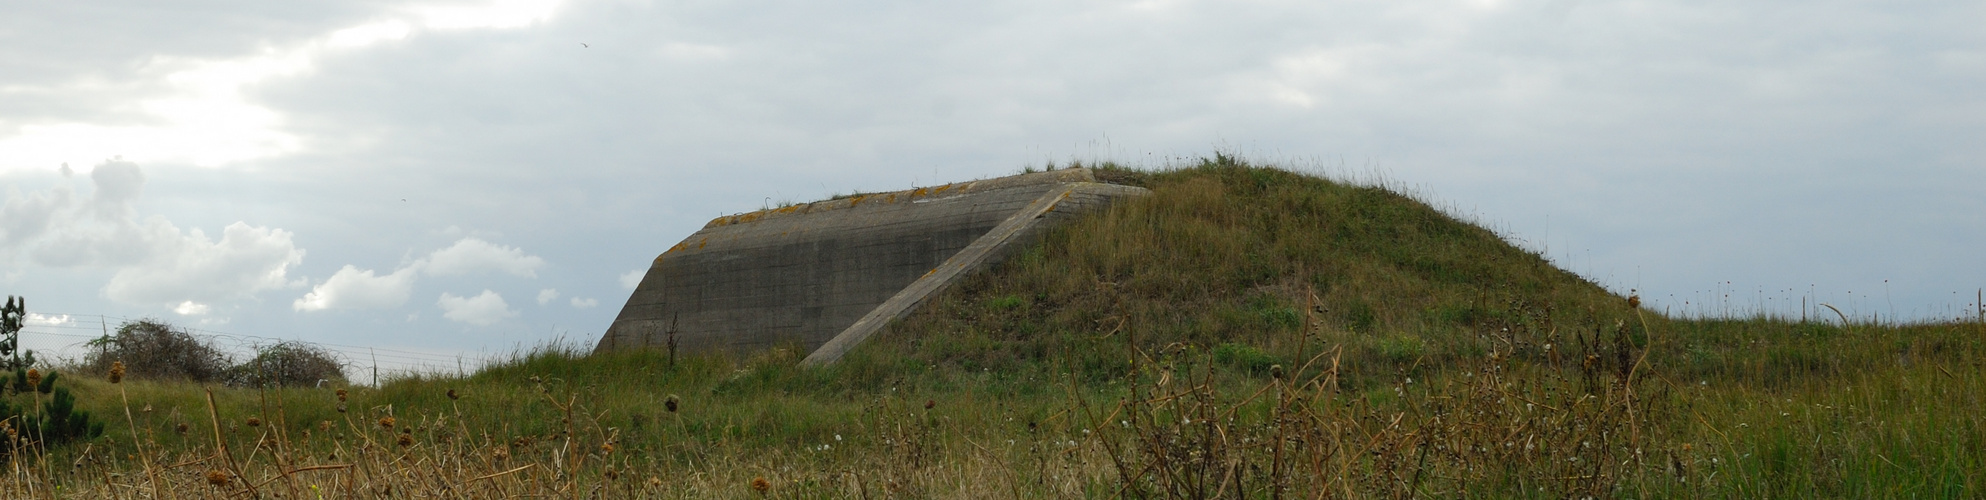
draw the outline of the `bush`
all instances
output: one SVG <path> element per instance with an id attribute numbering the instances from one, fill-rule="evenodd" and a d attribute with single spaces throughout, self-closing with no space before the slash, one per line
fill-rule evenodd
<path id="1" fill-rule="evenodd" d="M 301 342 L 283 341 L 259 350 L 255 358 L 232 368 L 228 382 L 231 385 L 247 387 L 268 386 L 310 386 L 322 381 L 333 382 L 342 385 L 346 380 L 343 363 L 327 350 L 311 344 Z"/>
<path id="2" fill-rule="evenodd" d="M 229 374 L 231 361 L 225 354 L 181 329 L 156 320 L 146 319 L 122 324 L 114 335 L 102 337 L 90 342 L 91 350 L 86 354 L 82 367 L 92 373 L 106 374 L 113 362 L 122 361 L 126 367 L 128 377 L 162 380 L 184 380 L 198 382 L 218 382 Z"/>

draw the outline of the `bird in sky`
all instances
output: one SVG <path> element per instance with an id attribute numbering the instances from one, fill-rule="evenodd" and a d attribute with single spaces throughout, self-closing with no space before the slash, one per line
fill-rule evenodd
<path id="1" fill-rule="evenodd" d="M 590 45 L 587 44 L 582 42 L 582 47 L 585 48 L 590 48 Z"/>

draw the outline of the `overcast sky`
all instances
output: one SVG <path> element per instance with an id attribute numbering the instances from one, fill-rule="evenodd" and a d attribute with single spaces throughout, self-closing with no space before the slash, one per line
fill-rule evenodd
<path id="1" fill-rule="evenodd" d="M 1151 167 L 1222 151 L 1315 172 L 1384 177 L 1620 292 L 1637 289 L 1656 307 L 1705 313 L 1775 311 L 1797 315 L 1802 296 L 1860 315 L 1923 319 L 1966 314 L 1986 276 L 1986 20 L 1986 4 L 1975 2 L 1465 0 L 1446 2 L 1315 1 L 732 2 L 557 1 L 413 2 L 200 0 L 0 3 L 0 293 L 28 296 L 41 331 L 96 335 L 97 317 L 155 317 L 206 331 L 438 353 L 513 349 L 561 336 L 591 344 L 609 323 L 633 286 L 627 276 L 714 216 L 856 190 L 884 190 L 1002 175 L 1047 162 L 1110 160 Z M 34 344 L 74 344 L 82 337 L 52 337 Z"/>

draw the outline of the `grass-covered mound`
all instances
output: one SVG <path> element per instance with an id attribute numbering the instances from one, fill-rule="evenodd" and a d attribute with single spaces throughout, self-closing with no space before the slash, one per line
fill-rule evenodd
<path id="1" fill-rule="evenodd" d="M 1588 332 L 1630 317 L 1627 300 L 1481 228 L 1386 188 L 1348 184 L 1280 169 L 1250 165 L 1220 154 L 1188 168 L 1150 172 L 1105 165 L 1094 166 L 1100 179 L 1152 189 L 1152 196 L 1121 201 L 1106 211 L 1054 231 L 1041 244 L 935 298 L 868 349 L 874 357 L 853 363 L 892 363 L 1007 372 L 1041 362 L 1077 366 L 1094 380 L 1120 376 L 1127 362 L 1122 346 L 1127 336 L 1146 349 L 1181 343 L 1219 350 L 1233 364 L 1262 375 L 1277 360 L 1291 360 L 1323 336 L 1347 344 L 1348 361 L 1360 366 L 1358 377 L 1391 376 L 1414 367 L 1450 364 L 1458 357 L 1480 357 L 1493 348 L 1489 331 L 1516 328 Z"/>

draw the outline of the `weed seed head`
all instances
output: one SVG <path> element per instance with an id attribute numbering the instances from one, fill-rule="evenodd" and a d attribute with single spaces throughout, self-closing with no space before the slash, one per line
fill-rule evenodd
<path id="1" fill-rule="evenodd" d="M 343 402 L 347 401 L 348 393 L 346 389 L 336 389 L 336 394 L 338 401 Z"/>
<path id="2" fill-rule="evenodd" d="M 671 413 L 676 413 L 679 409 L 679 396 L 671 394 L 665 398 L 664 403 L 665 410 Z"/>
<path id="3" fill-rule="evenodd" d="M 451 400 L 458 400 L 459 396 L 456 390 L 451 388 L 446 391 L 446 396 Z"/>
<path id="4" fill-rule="evenodd" d="M 751 488 L 762 496 L 766 494 L 770 488 L 770 484 L 768 480 L 762 476 L 754 478 L 751 483 Z"/>
<path id="5" fill-rule="evenodd" d="M 124 364 L 120 361 L 114 361 L 109 371 L 108 377 L 109 383 L 116 384 L 120 383 L 126 371 Z"/>
<path id="6" fill-rule="evenodd" d="M 1630 308 L 1639 308 L 1641 301 L 1637 293 L 1628 297 L 1627 302 Z"/>
<path id="7" fill-rule="evenodd" d="M 26 373 L 28 384 L 31 386 L 36 386 L 38 387 L 42 379 L 42 375 L 38 369 L 31 369 Z"/>
<path id="8" fill-rule="evenodd" d="M 246 419 L 246 424 L 251 427 L 259 427 L 262 422 L 258 417 L 250 417 Z"/>
<path id="9" fill-rule="evenodd" d="M 215 486 L 226 486 L 230 481 L 230 476 L 226 472 L 219 470 L 209 470 L 206 474 L 206 478 L 209 484 Z"/>
<path id="10" fill-rule="evenodd" d="M 175 424 L 174 431 L 179 434 L 185 434 L 189 431 L 189 427 L 186 423 L 182 423 Z"/>
<path id="11" fill-rule="evenodd" d="M 932 410 L 935 406 L 935 400 L 928 400 L 924 405 L 925 410 Z"/>
<path id="12" fill-rule="evenodd" d="M 382 428 L 391 429 L 395 426 L 396 419 L 391 416 L 386 416 L 379 419 L 378 423 Z"/>
<path id="13" fill-rule="evenodd" d="M 397 444 L 402 447 L 410 446 L 414 443 L 414 439 L 411 434 L 403 433 L 398 436 L 396 440 Z"/>

